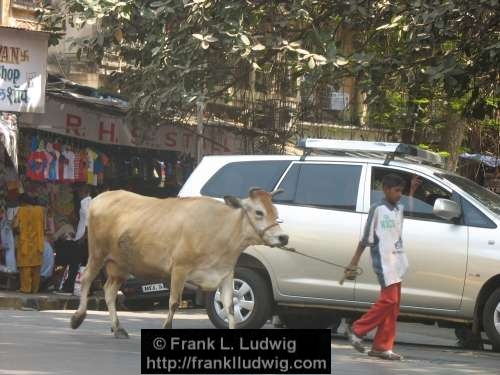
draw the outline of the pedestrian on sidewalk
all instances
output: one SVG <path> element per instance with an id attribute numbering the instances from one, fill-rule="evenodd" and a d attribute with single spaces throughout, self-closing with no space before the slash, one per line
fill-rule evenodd
<path id="1" fill-rule="evenodd" d="M 24 293 L 37 293 L 40 286 L 40 271 L 43 259 L 45 231 L 45 215 L 44 208 L 36 203 L 36 199 L 23 194 L 20 198 L 21 205 L 18 210 L 14 222 L 13 226 L 18 229 L 17 250 L 17 265 L 20 276 L 20 291 Z"/>
<path id="2" fill-rule="evenodd" d="M 43 259 L 40 272 L 41 280 L 40 291 L 49 291 L 53 286 L 53 279 L 52 281 L 55 260 L 54 251 L 51 245 L 47 239 L 45 239 L 44 244 Z"/>
<path id="3" fill-rule="evenodd" d="M 362 353 L 366 351 L 361 339 L 371 331 L 377 328 L 372 347 L 368 355 L 388 360 L 401 360 L 402 356 L 393 352 L 394 341 L 396 334 L 396 322 L 399 314 L 402 278 L 408 267 L 408 261 L 403 249 L 402 235 L 403 217 L 403 206 L 399 203 L 406 182 L 399 176 L 395 174 L 387 174 L 382 181 L 382 186 L 385 197 L 379 202 L 374 204 L 370 209 L 362 238 L 350 263 L 345 272 L 346 279 L 354 280 L 356 276 L 356 267 L 365 248 L 370 246 L 373 268 L 381 287 L 380 296 L 370 310 L 352 324 L 347 330 L 348 339 L 355 349 Z"/>
<path id="4" fill-rule="evenodd" d="M 12 225 L 18 209 L 17 207 L 13 208 L 7 208 L 0 222 L 0 232 L 1 244 L 5 250 L 5 263 L 8 273 L 17 273 L 18 271 L 16 261 L 16 257 L 15 242 Z"/>
<path id="5" fill-rule="evenodd" d="M 61 236 L 55 242 L 54 246 L 56 253 L 55 265 L 69 265 L 68 275 L 62 286 L 62 292 L 72 294 L 74 290 L 74 286 L 77 274 L 80 266 L 85 266 L 88 259 L 87 227 L 88 221 L 88 213 L 91 200 L 90 191 L 88 185 L 83 185 L 79 190 L 80 203 L 79 218 L 76 233 L 71 230 L 66 232 L 70 236 Z"/>

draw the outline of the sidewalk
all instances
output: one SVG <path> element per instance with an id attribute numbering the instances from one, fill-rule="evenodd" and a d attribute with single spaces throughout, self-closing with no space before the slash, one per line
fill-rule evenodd
<path id="1" fill-rule="evenodd" d="M 74 310 L 78 308 L 80 297 L 69 295 L 61 295 L 50 293 L 27 294 L 18 292 L 4 290 L 0 290 L 0 309 L 37 310 Z M 90 296 L 88 302 L 88 308 L 94 310 L 107 310 L 103 292 L 99 291 Z M 121 304 L 118 299 L 117 304 L 118 309 L 120 309 Z"/>

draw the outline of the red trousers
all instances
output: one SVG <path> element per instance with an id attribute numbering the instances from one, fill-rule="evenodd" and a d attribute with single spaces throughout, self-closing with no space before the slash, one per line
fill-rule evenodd
<path id="1" fill-rule="evenodd" d="M 379 297 L 371 309 L 360 318 L 353 323 L 352 327 L 352 331 L 357 337 L 362 337 L 374 329 L 377 328 L 372 347 L 373 350 L 381 351 L 392 350 L 396 334 L 396 323 L 399 312 L 401 295 L 401 283 L 396 283 L 382 289 Z"/>

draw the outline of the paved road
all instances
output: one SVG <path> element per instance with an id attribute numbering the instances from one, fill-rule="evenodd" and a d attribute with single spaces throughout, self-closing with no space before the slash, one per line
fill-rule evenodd
<path id="1" fill-rule="evenodd" d="M 1 310 L 0 315 L 0 375 L 97 374 L 118 375 L 140 374 L 140 357 L 141 351 L 140 328 L 160 328 L 164 318 L 164 312 L 119 312 L 122 323 L 127 329 L 130 335 L 130 340 L 116 340 L 110 333 L 107 312 L 89 312 L 86 320 L 80 329 L 74 331 L 69 328 L 69 318 L 72 311 L 33 311 Z M 339 334 L 331 339 L 332 374 L 372 374 L 376 375 L 397 374 L 474 374 L 500 374 L 500 353 L 467 351 L 456 348 L 453 331 L 420 325 L 400 324 L 397 349 L 406 357 L 405 361 L 397 363 L 378 360 L 356 353 Z M 213 328 L 202 310 L 182 310 L 176 316 L 173 328 Z"/>

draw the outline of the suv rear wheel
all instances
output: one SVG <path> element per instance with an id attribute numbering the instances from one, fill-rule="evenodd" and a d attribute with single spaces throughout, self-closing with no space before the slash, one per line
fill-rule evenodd
<path id="1" fill-rule="evenodd" d="M 483 326 L 485 331 L 495 350 L 499 350 L 497 349 L 500 348 L 500 288 L 497 288 L 490 296 L 486 302 L 483 312 Z"/>
<path id="2" fill-rule="evenodd" d="M 257 329 L 262 327 L 271 315 L 273 303 L 268 285 L 262 276 L 254 270 L 246 268 L 236 268 L 234 278 L 234 292 L 233 297 L 236 328 L 241 329 Z M 223 307 L 220 290 L 218 289 L 214 292 L 209 293 L 207 301 L 207 313 L 212 323 L 218 328 L 228 328 L 228 322 L 226 314 Z"/>

